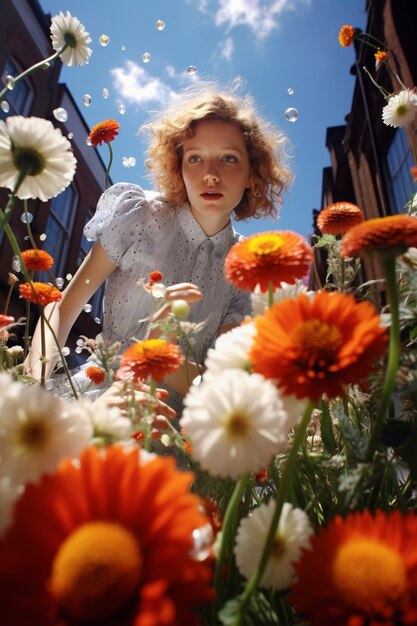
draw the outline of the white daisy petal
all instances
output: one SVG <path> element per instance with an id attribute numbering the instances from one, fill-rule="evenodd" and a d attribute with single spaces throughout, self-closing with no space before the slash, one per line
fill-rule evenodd
<path id="1" fill-rule="evenodd" d="M 303 293 L 309 297 L 315 292 L 309 291 L 302 281 L 299 281 L 290 285 L 284 282 L 281 282 L 281 287 L 276 289 L 273 294 L 273 302 L 274 304 L 290 298 L 295 298 L 301 293 Z M 251 296 L 251 301 L 253 313 L 254 316 L 261 315 L 268 309 L 270 308 L 269 301 L 269 296 L 268 292 L 262 293 L 258 285 L 252 293 Z"/>
<path id="2" fill-rule="evenodd" d="M 268 562 L 261 580 L 261 586 L 268 587 L 273 587 L 279 590 L 285 590 L 295 581 L 295 575 L 293 564 L 299 559 L 302 548 L 308 548 L 313 530 L 306 513 L 288 503 L 284 503 L 276 533 L 275 545 L 271 552 Z M 271 500 L 268 504 L 263 504 L 253 510 L 249 516 L 241 520 L 237 535 L 234 550 L 237 565 L 240 572 L 245 578 L 249 579 L 257 567 L 264 546 L 276 505 L 275 501 Z"/>
<path id="3" fill-rule="evenodd" d="M 32 117 L 12 116 L 0 122 L 0 185 L 14 191 L 20 170 L 21 164 L 29 159 L 31 163 L 38 164 L 35 174 L 28 173 L 21 184 L 16 194 L 21 199 L 38 199 L 46 201 L 62 192 L 71 182 L 74 176 L 76 167 L 76 160 L 72 152 L 70 143 L 50 121 L 40 118 Z"/>
<path id="4" fill-rule="evenodd" d="M 94 436 L 106 439 L 109 442 L 128 440 L 135 430 L 130 419 L 122 415 L 120 410 L 116 407 L 108 407 L 102 404 L 97 404 L 86 398 L 80 398 L 76 404 L 76 410 L 82 413 L 90 423 L 94 432 Z"/>
<path id="5" fill-rule="evenodd" d="M 207 355 L 205 362 L 206 371 L 203 376 L 205 380 L 217 375 L 227 369 L 235 369 L 248 370 L 251 366 L 248 356 L 256 330 L 253 322 L 248 322 L 221 335 L 217 339 L 213 348 L 209 349 Z"/>
<path id="6" fill-rule="evenodd" d="M 217 476 L 230 477 L 234 479 L 247 472 L 255 472 L 269 464 L 273 457 L 287 446 L 287 433 L 291 425 L 290 419 L 283 407 L 283 403 L 275 385 L 258 374 L 250 374 L 242 370 L 235 369 L 225 371 L 216 377 L 205 380 L 199 385 L 191 388 L 184 400 L 184 410 L 180 423 L 186 435 L 190 439 L 193 455 L 204 469 Z"/>
<path id="7" fill-rule="evenodd" d="M 90 34 L 86 32 L 84 27 L 76 17 L 73 17 L 68 10 L 65 15 L 61 12 L 52 18 L 50 27 L 52 46 L 55 51 L 60 51 L 69 42 L 69 46 L 60 55 L 62 62 L 69 66 L 76 66 L 88 63 L 92 50 L 87 46 L 91 41 Z"/>
<path id="8" fill-rule="evenodd" d="M 412 93 L 410 90 L 402 90 L 400 93 L 390 97 L 387 105 L 383 108 L 382 115 L 383 122 L 388 126 L 397 127 L 404 127 L 414 120 L 417 113 L 417 106 L 412 98 L 411 99 Z"/>
<path id="9" fill-rule="evenodd" d="M 26 385 L 13 381 L 10 376 L 8 388 L 1 394 L 0 405 L 0 475 L 9 477 L 12 485 L 17 486 L 26 482 L 38 480 L 43 474 L 54 471 L 60 461 L 66 457 L 75 457 L 91 442 L 92 430 L 91 425 L 82 413 L 78 410 L 76 402 L 65 402 L 36 385 Z"/>

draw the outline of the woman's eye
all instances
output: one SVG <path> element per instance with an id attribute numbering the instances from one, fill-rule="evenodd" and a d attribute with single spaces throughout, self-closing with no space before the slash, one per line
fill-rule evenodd
<path id="1" fill-rule="evenodd" d="M 189 157 L 189 162 L 192 163 L 196 163 L 200 161 L 202 159 L 197 155 L 193 155 Z"/>
<path id="2" fill-rule="evenodd" d="M 237 162 L 237 158 L 233 155 L 225 155 L 223 158 L 223 160 L 229 163 L 233 163 Z"/>

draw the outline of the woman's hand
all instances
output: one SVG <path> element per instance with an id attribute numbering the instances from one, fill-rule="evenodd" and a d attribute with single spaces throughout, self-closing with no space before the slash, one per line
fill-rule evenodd
<path id="1" fill-rule="evenodd" d="M 177 300 L 183 300 L 188 303 L 192 303 L 202 299 L 202 294 L 198 286 L 191 283 L 177 283 L 179 284 L 172 285 L 166 288 L 165 297 L 165 304 L 153 314 L 151 322 L 157 322 L 166 318 L 171 311 L 173 302 Z M 161 331 L 157 328 L 152 328 L 147 335 L 147 339 L 155 339 L 160 337 Z"/>

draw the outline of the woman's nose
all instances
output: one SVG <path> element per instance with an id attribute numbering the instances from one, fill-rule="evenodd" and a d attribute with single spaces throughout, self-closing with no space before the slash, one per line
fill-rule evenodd
<path id="1" fill-rule="evenodd" d="M 207 172 L 204 176 L 203 178 L 204 180 L 207 184 L 211 184 L 219 182 L 220 179 L 218 175 L 213 172 Z"/>

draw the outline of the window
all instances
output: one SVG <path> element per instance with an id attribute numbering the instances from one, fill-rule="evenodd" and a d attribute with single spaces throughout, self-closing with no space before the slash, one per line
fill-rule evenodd
<path id="1" fill-rule="evenodd" d="M 90 313 L 93 318 L 101 321 L 102 317 L 102 306 L 105 287 L 105 283 L 103 283 L 93 296 L 90 301 L 91 309 Z M 78 266 L 80 266 L 82 262 L 90 250 L 94 242 L 88 240 L 83 233 L 81 240 L 78 261 Z M 89 211 L 86 216 L 85 224 L 90 220 L 93 212 Z"/>
<path id="2" fill-rule="evenodd" d="M 6 100 L 9 105 L 10 109 L 7 114 L 0 107 L 0 119 L 4 119 L 8 115 L 26 115 L 29 113 L 34 96 L 32 86 L 27 78 L 19 82 L 14 88 L 15 89 L 9 91 Z M 22 70 L 17 62 L 14 59 L 10 58 L 5 63 L 2 74 L 2 79 L 3 85 L 7 74 L 14 77 L 20 74 Z"/>
<path id="3" fill-rule="evenodd" d="M 387 163 L 391 184 L 393 208 L 393 212 L 402 212 L 405 205 L 410 199 L 414 190 L 410 170 L 413 164 L 411 150 L 406 131 L 402 128 L 398 128 L 392 141 L 387 153 Z"/>

